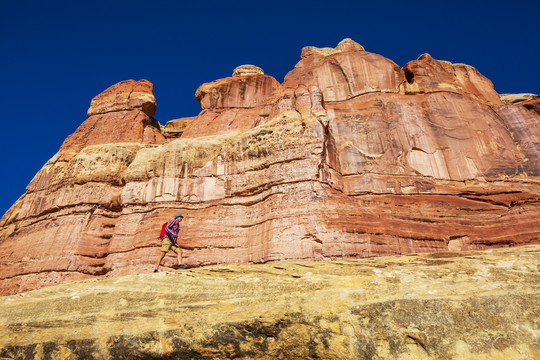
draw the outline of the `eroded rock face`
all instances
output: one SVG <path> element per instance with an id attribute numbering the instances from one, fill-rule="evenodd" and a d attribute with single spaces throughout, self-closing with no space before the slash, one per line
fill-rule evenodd
<path id="1" fill-rule="evenodd" d="M 201 85 L 196 92 L 195 97 L 201 104 L 203 110 L 199 115 L 197 121 L 185 130 L 182 137 L 189 138 L 231 133 L 233 131 L 242 131 L 252 129 L 268 118 L 272 102 L 280 89 L 280 83 L 272 77 L 264 74 L 261 68 L 241 66 L 235 70 L 233 76 Z"/>
<path id="2" fill-rule="evenodd" d="M 87 118 L 75 132 L 66 139 L 61 147 L 60 152 L 76 152 L 90 145 L 117 143 L 141 143 L 145 144 L 162 143 L 166 140 L 160 130 L 158 121 L 152 118 L 156 110 L 156 102 L 153 92 L 153 84 L 144 79 L 138 81 L 130 80 L 121 82 L 112 86 L 104 91 L 93 99 L 87 114 Z"/>
<path id="3" fill-rule="evenodd" d="M 540 355 L 536 324 L 540 321 L 539 283 L 540 244 L 514 248 L 467 252 L 447 252 L 432 254 L 342 260 L 331 262 L 294 262 L 259 265 L 221 265 L 189 270 L 72 282 L 19 295 L 0 298 L 0 357 L 42 359 L 88 358 L 217 359 L 465 359 L 537 359 Z"/>
<path id="4" fill-rule="evenodd" d="M 301 60 L 292 71 L 285 76 L 283 87 L 294 89 L 302 86 L 306 87 L 317 86 L 322 93 L 325 102 L 344 101 L 368 93 L 377 92 L 398 93 L 400 84 L 406 79 L 402 69 L 392 61 L 380 55 L 365 51 L 361 46 L 345 46 L 341 48 L 332 49 L 308 47 L 302 50 Z"/>
<path id="5" fill-rule="evenodd" d="M 4 216 L 0 223 L 1 279 L 0 291 L 4 294 L 25 291 L 71 279 L 128 274 L 151 271 L 159 249 L 158 236 L 161 224 L 179 211 L 185 216 L 180 235 L 187 265 L 226 263 L 260 263 L 289 260 L 324 260 L 422 252 L 470 250 L 540 243 L 540 153 L 540 116 L 518 104 L 502 104 L 490 81 L 470 66 L 436 60 L 426 54 L 402 68 L 390 60 L 366 50 L 348 38 L 334 48 L 304 48 L 301 60 L 280 85 L 274 78 L 254 70 L 201 85 L 195 94 L 203 109 L 197 117 L 175 119 L 161 127 L 151 116 L 151 86 L 147 81 L 118 83 L 94 99 L 87 119 L 29 184 L 27 191 Z M 163 262 L 165 267 L 176 265 L 171 255 Z"/>
<path id="6" fill-rule="evenodd" d="M 123 81 L 112 86 L 107 89 L 94 98 L 87 113 L 87 117 L 91 116 L 119 111 L 125 111 L 140 110 L 150 117 L 154 115 L 157 107 L 155 98 L 153 92 L 153 84 L 145 79 L 137 81 L 131 80 Z"/>
<path id="7" fill-rule="evenodd" d="M 529 110 L 533 111 L 540 115 L 540 95 L 538 95 L 527 93 L 520 94 L 500 94 L 501 101 L 505 104 L 518 104 L 523 106 Z"/>
<path id="8" fill-rule="evenodd" d="M 474 67 L 464 64 L 453 64 L 447 61 L 434 60 L 429 54 L 423 54 L 417 60 L 407 63 L 403 68 L 408 82 L 403 83 L 403 91 L 408 94 L 422 93 L 445 92 L 452 92 L 465 95 L 488 105 L 496 105 L 501 104 L 500 98 L 494 89 L 491 81 L 478 72 Z"/>
<path id="9" fill-rule="evenodd" d="M 525 101 L 519 104 L 521 105 L 527 109 L 536 113 L 540 115 L 540 95 L 538 95 L 533 98 L 529 100 Z"/>

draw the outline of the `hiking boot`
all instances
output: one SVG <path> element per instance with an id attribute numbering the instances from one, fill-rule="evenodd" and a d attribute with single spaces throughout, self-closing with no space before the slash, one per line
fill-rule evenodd
<path id="1" fill-rule="evenodd" d="M 188 269 L 189 267 L 189 266 L 181 264 L 181 266 L 180 264 L 177 268 L 178 270 L 183 269 Z"/>

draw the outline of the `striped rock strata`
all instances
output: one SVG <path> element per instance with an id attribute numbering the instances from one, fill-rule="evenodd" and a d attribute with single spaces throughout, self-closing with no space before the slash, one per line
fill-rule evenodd
<path id="1" fill-rule="evenodd" d="M 186 263 L 193 266 L 221 263 L 260 263 L 289 260 L 323 260 L 421 252 L 456 251 L 540 243 L 540 116 L 518 104 L 502 104 L 490 81 L 471 66 L 436 60 L 426 54 L 401 68 L 391 60 L 369 52 L 351 40 L 344 40 L 335 48 L 304 48 L 300 61 L 281 83 L 253 67 L 243 66 L 230 77 L 202 85 L 195 94 L 203 109 L 197 117 L 176 119 L 161 127 L 152 117 L 156 107 L 151 84 L 145 80 L 121 82 L 94 98 L 86 121 L 65 142 L 59 152 L 35 175 L 26 192 L 0 220 L 0 294 L 16 293 L 74 279 L 150 272 L 160 245 L 156 237 L 163 222 L 179 211 L 185 215 L 180 234 Z M 173 266 L 176 259 L 167 256 L 164 266 Z"/>

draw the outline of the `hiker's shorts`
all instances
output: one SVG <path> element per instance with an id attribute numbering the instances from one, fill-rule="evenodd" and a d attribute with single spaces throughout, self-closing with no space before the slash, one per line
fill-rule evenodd
<path id="1" fill-rule="evenodd" d="M 170 250 L 174 251 L 179 248 L 178 247 L 178 246 L 171 241 L 166 235 L 162 240 L 162 244 L 161 251 L 163 252 L 167 252 Z"/>

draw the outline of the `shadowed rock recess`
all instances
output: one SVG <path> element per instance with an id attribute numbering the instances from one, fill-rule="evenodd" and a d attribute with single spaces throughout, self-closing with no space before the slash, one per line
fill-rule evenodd
<path id="1" fill-rule="evenodd" d="M 210 266 L 196 269 L 74 281 L 48 288 L 0 298 L 0 357 L 23 359 L 293 359 L 523 359 L 540 359 L 540 271 L 540 244 L 519 247 L 478 251 L 449 252 L 318 262 L 293 262 L 252 265 L 239 264 Z"/>
<path id="2" fill-rule="evenodd" d="M 86 120 L 65 141 L 56 155 L 36 174 L 24 193 L 0 220 L 0 294 L 14 294 L 71 280 L 151 272 L 160 244 L 157 238 L 162 223 L 179 211 L 186 216 L 180 231 L 186 264 L 193 266 L 230 263 L 254 264 L 281 261 L 330 260 L 425 252 L 476 250 L 540 243 L 540 122 L 534 95 L 506 97 L 503 104 L 490 81 L 472 66 L 436 60 L 427 53 L 401 67 L 381 55 L 371 53 L 348 38 L 333 48 L 304 47 L 299 61 L 280 83 L 255 65 L 241 65 L 231 76 L 201 85 L 194 95 L 203 108 L 198 116 L 174 119 L 162 126 L 154 117 L 156 106 L 152 85 L 148 80 L 118 82 L 93 99 Z M 177 259 L 169 254 L 163 266 L 174 267 Z"/>

